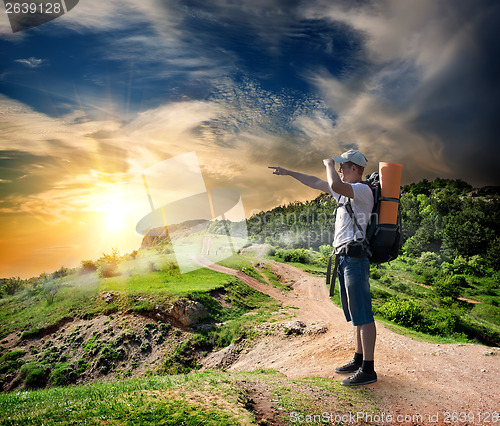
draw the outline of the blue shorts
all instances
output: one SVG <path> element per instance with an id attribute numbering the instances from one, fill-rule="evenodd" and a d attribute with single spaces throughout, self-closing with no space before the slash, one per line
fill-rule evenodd
<path id="1" fill-rule="evenodd" d="M 338 273 L 341 303 L 347 322 L 352 320 L 353 326 L 358 326 L 374 322 L 371 300 L 369 278 L 370 266 L 368 258 L 357 258 L 341 255 L 339 261 Z"/>

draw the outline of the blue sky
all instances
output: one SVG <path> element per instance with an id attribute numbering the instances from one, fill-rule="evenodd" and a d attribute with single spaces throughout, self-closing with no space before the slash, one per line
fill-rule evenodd
<path id="1" fill-rule="evenodd" d="M 500 184 L 496 165 L 500 154 L 498 114 L 500 44 L 496 28 L 500 14 L 499 2 L 476 0 L 298 1 L 273 0 L 155 1 L 109 1 L 85 0 L 65 15 L 39 27 L 13 34 L 6 15 L 0 17 L 0 212 L 6 224 L 24 215 L 35 218 L 45 227 L 82 222 L 78 215 L 102 211 L 106 200 L 139 171 L 165 159 L 195 150 L 208 187 L 229 187 L 240 191 L 247 214 L 297 199 L 311 199 L 315 192 L 270 174 L 267 165 L 277 165 L 323 176 L 322 159 L 355 147 L 369 157 L 368 171 L 376 170 L 379 160 L 403 163 L 403 183 L 438 177 L 461 178 L 477 186 Z"/>

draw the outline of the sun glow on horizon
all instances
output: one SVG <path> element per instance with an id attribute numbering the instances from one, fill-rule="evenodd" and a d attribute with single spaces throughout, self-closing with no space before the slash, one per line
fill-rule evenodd
<path id="1" fill-rule="evenodd" d="M 103 212 L 104 216 L 103 218 L 104 222 L 103 226 L 106 231 L 111 233 L 124 230 L 128 227 L 130 227 L 130 206 L 124 197 L 119 193 L 111 193 L 106 202 L 101 205 L 99 210 Z"/>

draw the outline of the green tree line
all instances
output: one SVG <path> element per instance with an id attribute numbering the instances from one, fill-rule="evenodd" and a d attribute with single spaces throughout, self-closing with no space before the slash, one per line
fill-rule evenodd
<path id="1" fill-rule="evenodd" d="M 500 270 L 500 201 L 499 192 L 493 189 L 475 190 L 463 180 L 437 179 L 431 182 L 424 180 L 420 182 L 404 186 L 401 191 L 401 209 L 403 233 L 403 241 L 402 254 L 419 259 L 422 253 L 431 252 L 438 254 L 442 260 L 453 263 L 456 258 L 463 258 L 469 262 L 472 258 L 481 268 Z M 279 248 L 311 248 L 318 251 L 320 246 L 331 243 L 333 239 L 336 202 L 331 196 L 323 193 L 313 200 L 305 202 L 293 202 L 252 216 L 247 221 L 249 237 L 252 242 L 267 243 Z"/>

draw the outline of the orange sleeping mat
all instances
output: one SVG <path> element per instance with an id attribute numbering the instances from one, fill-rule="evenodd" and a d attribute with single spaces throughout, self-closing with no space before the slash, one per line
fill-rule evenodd
<path id="1" fill-rule="evenodd" d="M 381 191 L 381 196 L 384 197 L 395 198 L 399 199 L 400 195 L 400 190 L 402 171 L 402 165 L 397 163 L 379 162 L 379 172 Z M 381 201 L 380 207 L 379 224 L 396 224 L 398 211 L 398 203 L 391 201 Z"/>

